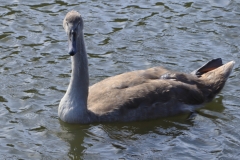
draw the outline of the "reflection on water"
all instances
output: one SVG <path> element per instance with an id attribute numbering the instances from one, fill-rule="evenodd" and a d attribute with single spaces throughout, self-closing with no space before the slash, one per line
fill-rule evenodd
<path id="1" fill-rule="evenodd" d="M 86 159 L 100 159 L 108 157 L 110 154 L 112 159 L 117 159 L 121 158 L 130 159 L 157 159 L 161 158 L 162 159 L 170 157 L 178 157 L 180 156 L 184 158 L 195 157 L 201 157 L 210 158 L 205 152 L 212 153 L 222 152 L 223 150 L 221 142 L 214 138 L 222 135 L 218 125 L 211 122 L 220 119 L 228 121 L 232 119 L 222 114 L 224 109 L 223 105 L 218 101 L 222 101 L 222 97 L 220 97 L 207 106 L 206 109 L 201 110 L 194 119 L 187 119 L 189 115 L 184 115 L 156 120 L 150 121 L 123 123 L 110 123 L 86 125 L 70 125 L 65 123 L 61 123 L 62 128 L 66 133 L 60 137 L 70 145 L 70 150 L 69 152 L 72 158 L 76 159 L 80 157 Z M 192 153 L 188 153 L 183 150 L 196 150 Z M 199 152 L 199 147 L 203 149 Z"/>
<path id="2" fill-rule="evenodd" d="M 239 149 L 240 144 L 239 129 L 240 114 L 239 107 L 240 90 L 239 85 L 239 59 L 240 3 L 235 0 L 221 1 L 212 0 L 204 1 L 178 1 L 174 0 L 161 2 L 157 1 L 58 1 L 32 1 L 10 0 L 0 2 L 0 72 L 1 76 L 0 105 L 0 125 L 2 129 L 0 135 L 0 159 L 137 159 L 197 159 L 238 159 L 240 154 Z M 149 121 L 125 123 L 112 123 L 84 125 L 72 125 L 61 122 L 57 116 L 57 110 L 58 104 L 64 93 L 69 82 L 71 66 L 69 57 L 67 53 L 67 38 L 62 26 L 62 21 L 66 13 L 74 8 L 82 14 L 85 24 L 85 37 L 89 59 L 90 83 L 95 83 L 107 77 L 128 71 L 147 68 L 159 65 L 176 70 L 191 72 L 210 59 L 220 57 L 226 62 L 232 60 L 237 62 L 228 82 L 220 95 L 210 103 L 205 105 L 193 119 L 188 119 L 189 114 Z"/>

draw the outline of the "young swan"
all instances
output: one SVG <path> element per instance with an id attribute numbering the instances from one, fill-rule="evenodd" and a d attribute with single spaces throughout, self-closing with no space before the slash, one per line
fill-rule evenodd
<path id="1" fill-rule="evenodd" d="M 81 15 L 75 11 L 70 11 L 66 16 L 63 22 L 63 26 L 68 35 L 69 49 L 69 54 L 71 55 L 72 69 L 70 83 L 66 92 L 60 103 L 58 110 L 58 115 L 62 121 L 72 123 L 114 122 L 119 121 L 124 122 L 151 119 L 175 115 L 185 112 L 191 112 L 205 103 L 210 101 L 220 92 L 232 70 L 234 63 L 232 60 L 223 66 L 221 58 L 212 60 L 191 74 L 175 72 L 159 67 L 125 73 L 112 77 L 106 79 L 89 87 L 89 79 L 87 55 L 84 42 L 83 25 L 83 21 Z"/>

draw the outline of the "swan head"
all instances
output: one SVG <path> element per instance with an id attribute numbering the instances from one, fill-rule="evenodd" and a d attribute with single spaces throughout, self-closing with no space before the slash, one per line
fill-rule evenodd
<path id="1" fill-rule="evenodd" d="M 63 21 L 63 27 L 66 32 L 68 36 L 69 48 L 69 52 L 68 50 L 69 55 L 74 56 L 77 52 L 77 40 L 80 34 L 83 30 L 83 21 L 81 16 L 78 12 L 73 10 L 73 11 L 68 12 Z"/>

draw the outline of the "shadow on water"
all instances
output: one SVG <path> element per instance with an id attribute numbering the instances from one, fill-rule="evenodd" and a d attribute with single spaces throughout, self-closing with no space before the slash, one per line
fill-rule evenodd
<path id="1" fill-rule="evenodd" d="M 124 158 L 144 158 L 157 158 L 150 156 L 153 152 L 160 157 L 165 158 L 163 153 L 170 148 L 163 147 L 164 144 L 171 142 L 168 147 L 172 148 L 171 144 L 176 145 L 174 141 L 178 141 L 184 135 L 188 135 L 191 130 L 199 125 L 208 125 L 214 121 L 219 118 L 227 118 L 221 113 L 225 110 L 222 101 L 223 97 L 220 96 L 212 102 L 206 105 L 204 108 L 199 110 L 197 116 L 193 119 L 188 119 L 189 114 L 184 114 L 172 117 L 162 118 L 154 120 L 150 120 L 137 122 L 119 123 L 105 123 L 101 124 L 97 123 L 89 125 L 73 124 L 69 124 L 59 121 L 63 133 L 58 136 L 69 144 L 68 157 L 72 159 L 100 159 L 110 157 L 113 159 Z M 207 121 L 203 120 L 207 118 Z"/>
<path id="2" fill-rule="evenodd" d="M 225 108 L 223 104 L 223 96 L 219 96 L 216 98 L 211 102 L 206 104 L 204 108 L 200 110 L 199 114 L 200 114 L 209 118 L 214 118 L 212 119 L 216 118 L 214 119 L 219 118 L 224 118 L 224 115 L 221 113 L 223 112 Z"/>
<path id="3" fill-rule="evenodd" d="M 109 123 L 103 124 L 81 125 L 70 125 L 62 122 L 60 123 L 62 128 L 65 132 L 64 134 L 61 134 L 61 138 L 69 144 L 69 149 L 68 156 L 73 159 L 98 159 L 105 158 L 111 156 L 112 159 L 121 158 L 122 153 L 130 154 L 134 154 L 136 150 L 140 150 L 137 148 L 141 146 L 144 148 L 148 146 L 148 144 L 142 145 L 141 142 L 138 145 L 136 142 L 141 141 L 142 137 L 150 138 L 157 139 L 159 138 L 159 135 L 168 136 L 177 136 L 180 134 L 177 128 L 183 128 L 188 129 L 185 127 L 176 125 L 171 122 L 155 120 L 153 121 L 134 122 L 128 123 Z M 112 156 L 115 154 L 116 157 Z"/>

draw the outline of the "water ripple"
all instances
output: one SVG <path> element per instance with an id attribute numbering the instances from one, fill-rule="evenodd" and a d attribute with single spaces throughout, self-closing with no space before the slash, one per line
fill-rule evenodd
<path id="1" fill-rule="evenodd" d="M 238 159 L 240 154 L 239 149 L 240 144 L 239 129 L 240 114 L 239 107 L 240 90 L 239 85 L 240 68 L 239 63 L 240 39 L 239 35 L 240 17 L 240 3 L 235 0 L 182 1 L 166 0 L 159 2 L 154 0 L 148 1 L 85 1 L 53 1 L 8 0 L 0 2 L 0 15 L 1 19 L 0 26 L 0 72 L 1 76 L 0 105 L 0 125 L 2 129 L 0 136 L 0 159 L 153 159 L 204 159 Z M 62 26 L 62 21 L 66 13 L 73 8 L 82 14 L 85 24 L 85 38 L 89 61 L 90 79 L 91 85 L 107 77 L 133 70 L 144 69 L 158 65 L 175 70 L 190 72 L 212 58 L 221 57 L 224 62 L 235 60 L 236 64 L 234 70 L 222 92 L 210 103 L 205 106 L 193 120 L 187 120 L 189 115 L 183 115 L 151 121 L 124 123 L 83 125 L 72 125 L 61 122 L 57 116 L 57 108 L 60 100 L 68 86 L 71 69 L 70 59 L 67 53 L 67 37 Z"/>

